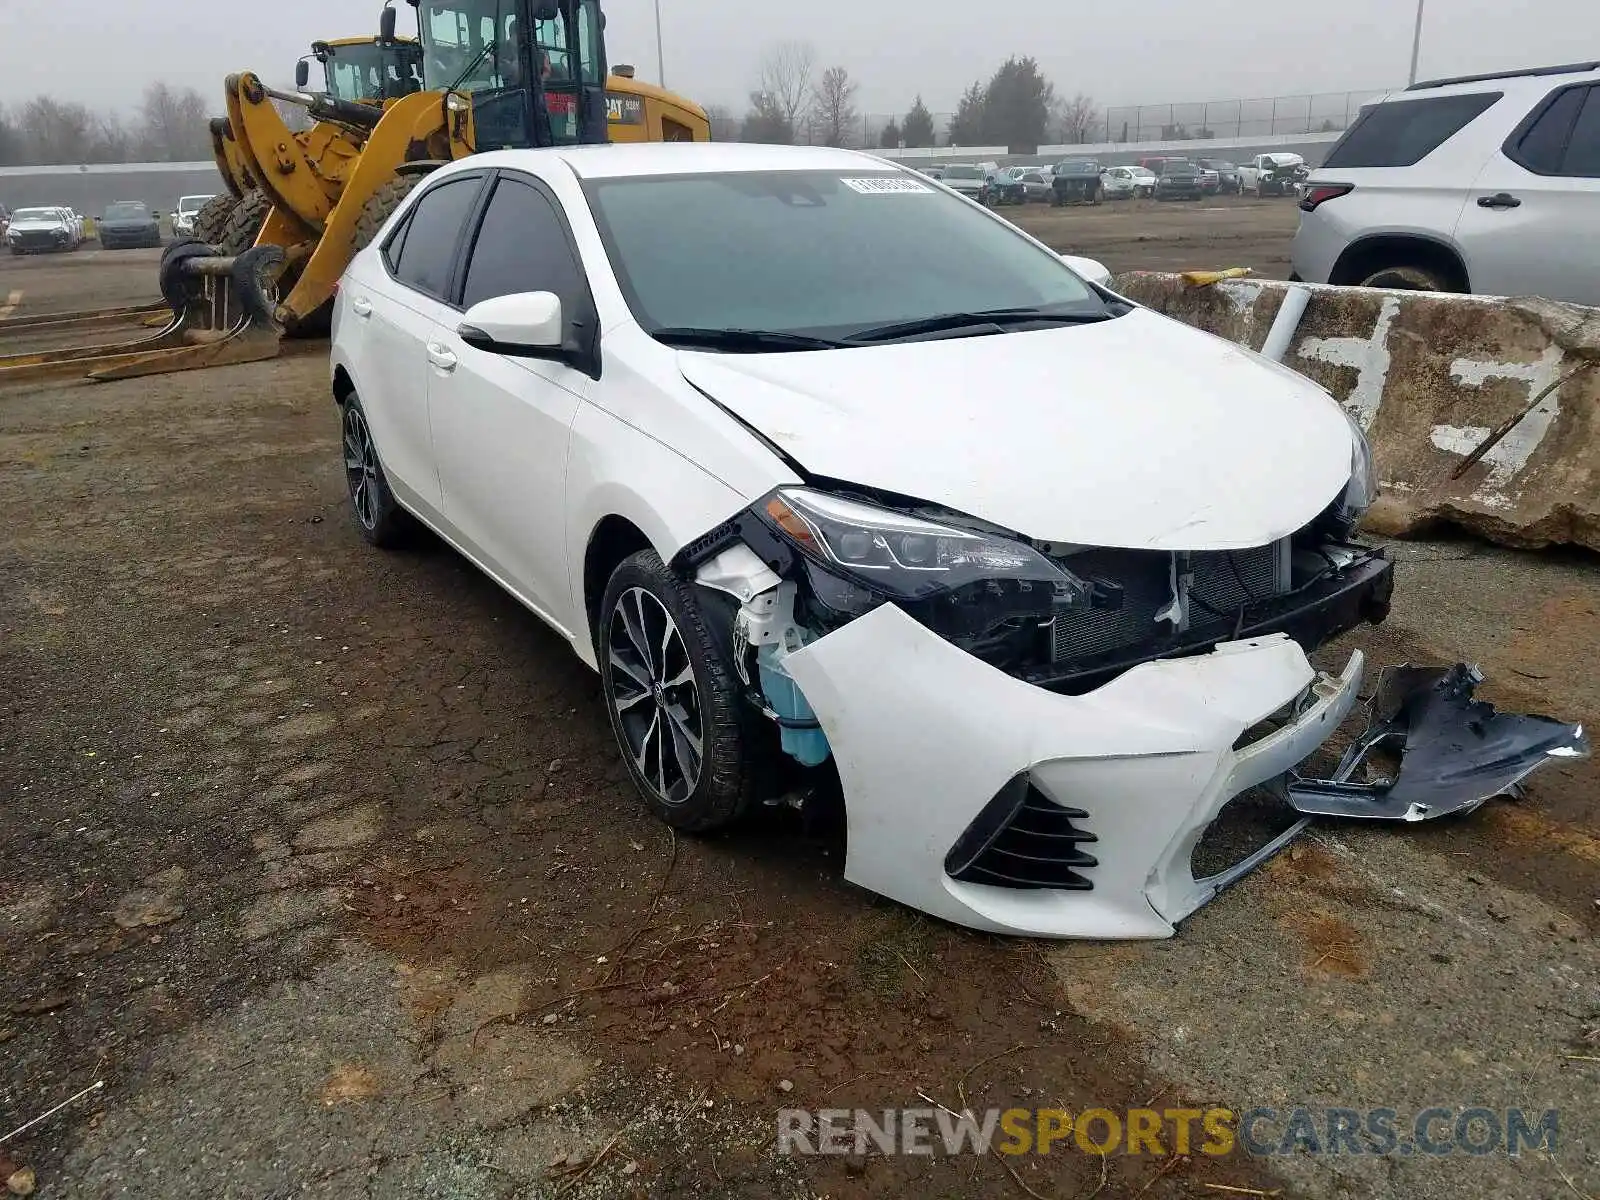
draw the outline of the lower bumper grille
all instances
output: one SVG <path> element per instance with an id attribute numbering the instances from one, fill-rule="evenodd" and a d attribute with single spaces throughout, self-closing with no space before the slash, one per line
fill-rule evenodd
<path id="1" fill-rule="evenodd" d="M 1093 881 L 1084 873 L 1099 863 L 1080 846 L 1097 841 L 1096 836 L 1073 823 L 1089 817 L 1084 810 L 1058 805 L 1039 792 L 1025 774 L 1012 779 L 990 802 L 956 842 L 945 859 L 945 872 L 955 880 L 1015 889 L 1093 890 Z"/>
<path id="2" fill-rule="evenodd" d="M 1134 645 L 1174 631 L 1168 622 L 1157 623 L 1156 616 L 1172 599 L 1170 553 L 1123 550 L 1091 550 L 1062 561 L 1078 577 L 1121 586 L 1123 603 L 1118 609 L 1091 609 L 1058 617 L 1052 628 L 1052 659 L 1058 662 L 1093 656 Z M 1235 551 L 1197 551 L 1189 557 L 1192 582 L 1189 593 L 1190 621 L 1197 624 L 1234 616 L 1243 605 L 1280 595 L 1287 585 L 1283 543 Z"/>

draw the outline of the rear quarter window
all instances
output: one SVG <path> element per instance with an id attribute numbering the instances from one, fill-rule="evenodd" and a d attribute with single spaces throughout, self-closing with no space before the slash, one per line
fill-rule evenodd
<path id="1" fill-rule="evenodd" d="M 1504 96 L 1501 91 L 1471 94 L 1390 101 L 1369 107 L 1333 149 L 1324 163 L 1326 169 L 1414 166 Z"/>

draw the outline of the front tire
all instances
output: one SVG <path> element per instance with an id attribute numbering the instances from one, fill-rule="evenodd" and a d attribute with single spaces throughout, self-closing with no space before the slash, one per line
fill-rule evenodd
<path id="1" fill-rule="evenodd" d="M 757 754 L 752 718 L 737 684 L 705 626 L 702 612 L 686 584 L 668 570 L 653 549 L 634 553 L 612 572 L 598 614 L 597 650 L 608 716 L 629 776 L 650 809 L 669 826 L 684 832 L 707 832 L 730 824 L 746 811 L 755 793 Z"/>
<path id="2" fill-rule="evenodd" d="M 389 487 L 364 410 L 356 393 L 351 391 L 341 402 L 342 449 L 347 486 L 353 515 L 359 532 L 368 543 L 381 548 L 396 548 L 407 544 L 415 530 L 415 521 L 396 501 Z"/>
<path id="3" fill-rule="evenodd" d="M 1459 290 L 1440 272 L 1433 268 L 1412 264 L 1395 264 L 1372 271 L 1360 281 L 1359 286 L 1377 288 L 1439 292 L 1451 292 Z"/>

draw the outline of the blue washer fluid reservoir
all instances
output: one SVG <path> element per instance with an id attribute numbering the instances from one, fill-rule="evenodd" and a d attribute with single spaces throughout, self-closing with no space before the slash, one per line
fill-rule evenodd
<path id="1" fill-rule="evenodd" d="M 830 749 L 825 733 L 816 723 L 815 714 L 799 687 L 783 669 L 779 646 L 769 644 L 761 647 L 756 658 L 762 691 L 771 707 L 780 719 L 781 743 L 783 750 L 802 764 L 808 766 L 818 766 L 829 757 Z"/>

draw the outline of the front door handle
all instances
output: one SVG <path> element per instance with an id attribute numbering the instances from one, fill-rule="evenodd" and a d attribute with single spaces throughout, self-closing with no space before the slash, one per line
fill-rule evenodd
<path id="1" fill-rule="evenodd" d="M 351 303 L 351 309 L 356 316 L 364 318 L 370 317 L 373 311 L 372 301 L 364 297 L 355 297 Z"/>
<path id="2" fill-rule="evenodd" d="M 437 343 L 429 343 L 426 348 L 427 357 L 430 364 L 441 371 L 448 372 L 455 370 L 458 361 L 455 355 L 443 346 Z"/>
<path id="3" fill-rule="evenodd" d="M 1521 203 L 1519 199 L 1505 192 L 1501 192 L 1494 195 L 1481 197 L 1477 201 L 1478 206 L 1487 209 L 1509 209 L 1519 207 Z"/>

